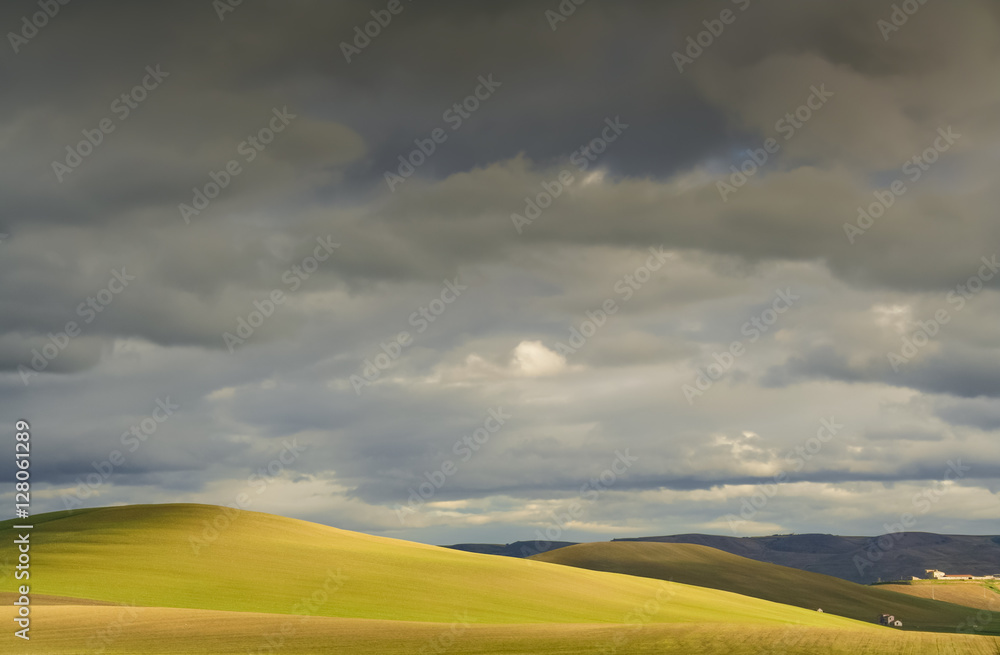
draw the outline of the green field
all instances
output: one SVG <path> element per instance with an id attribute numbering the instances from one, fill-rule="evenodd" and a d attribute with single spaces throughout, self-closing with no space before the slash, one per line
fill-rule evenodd
<path id="1" fill-rule="evenodd" d="M 899 593 L 884 586 L 864 586 L 837 578 L 748 559 L 701 545 L 645 542 L 603 542 L 576 545 L 533 556 L 535 560 L 594 570 L 641 576 L 724 590 L 786 604 L 815 610 L 821 608 L 827 613 L 872 622 L 882 613 L 892 614 L 903 620 L 905 630 L 952 632 L 976 619 L 977 612 L 969 607 L 946 602 L 937 601 Z M 981 634 L 1000 634 L 1000 615 L 974 625 Z"/>
<path id="2" fill-rule="evenodd" d="M 154 654 L 302 653 L 560 653 L 759 654 L 773 648 L 782 653 L 912 653 L 997 654 L 1000 644 L 994 637 L 908 633 L 715 589 L 521 559 L 481 555 L 350 532 L 325 526 L 253 512 L 234 513 L 226 527 L 221 508 L 197 504 L 114 507 L 33 517 L 31 586 L 34 597 L 32 651 L 52 655 L 87 652 Z M 0 561 L 15 556 L 11 539 L 0 544 Z M 7 575 L 1 590 L 14 592 L 15 580 Z M 215 536 L 203 529 L 217 520 L 220 528 Z M 9 594 L 0 599 L 12 614 Z"/>
<path id="3" fill-rule="evenodd" d="M 660 594 L 664 585 L 647 579 L 566 568 L 540 562 L 480 555 L 336 529 L 331 527 L 254 512 L 239 512 L 229 527 L 219 531 L 216 540 L 194 552 L 190 539 L 202 537 L 203 526 L 222 514 L 218 507 L 197 505 L 157 505 L 116 507 L 35 517 L 32 541 L 32 590 L 37 593 L 131 603 L 147 606 L 290 614 L 313 594 L 330 596 L 316 614 L 334 617 L 446 622 L 467 614 L 471 623 L 618 623 L 627 614 Z M 843 626 L 844 620 L 708 589 L 666 584 L 670 598 L 651 619 L 657 622 L 711 622 Z M 11 541 L 0 546 L 0 558 L 14 555 Z M 15 580 L 8 577 L 2 590 L 13 591 Z"/>

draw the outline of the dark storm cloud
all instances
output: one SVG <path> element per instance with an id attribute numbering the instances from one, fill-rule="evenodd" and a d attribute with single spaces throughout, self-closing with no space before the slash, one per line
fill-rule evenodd
<path id="1" fill-rule="evenodd" d="M 785 364 L 770 368 L 761 379 L 762 384 L 770 386 L 783 386 L 811 378 L 824 378 L 853 383 L 878 383 L 908 387 L 930 393 L 943 393 L 965 398 L 989 397 L 996 398 L 1000 393 L 1000 374 L 997 367 L 1000 363 L 993 354 L 958 349 L 938 355 L 930 355 L 919 361 L 900 364 L 900 371 L 894 371 L 886 356 L 862 366 L 848 364 L 848 353 L 829 347 L 809 351 L 802 356 L 792 356 Z"/>
<path id="2" fill-rule="evenodd" d="M 244 2 L 220 17 L 210 0 L 139 4 L 105 0 L 66 5 L 26 43 L 0 49 L 0 234 L 0 410 L 29 417 L 47 438 L 38 449 L 39 475 L 51 507 L 167 395 L 181 406 L 92 499 L 92 504 L 183 499 L 225 503 L 292 438 L 309 447 L 261 497 L 262 508 L 365 529 L 434 539 L 470 517 L 523 530 L 628 449 L 641 459 L 589 513 L 580 534 L 597 535 L 617 520 L 645 533 L 667 511 L 693 530 L 731 511 L 734 491 L 765 483 L 834 406 L 855 431 L 825 446 L 796 479 L 800 495 L 777 501 L 763 526 L 818 529 L 815 507 L 855 512 L 858 529 L 873 522 L 872 498 L 938 481 L 949 458 L 978 462 L 956 497 L 976 505 L 961 525 L 980 526 L 994 518 L 988 480 L 999 467 L 987 446 L 997 428 L 996 286 L 989 284 L 933 343 L 896 373 L 885 357 L 982 265 L 1000 239 L 994 174 L 1000 127 L 995 79 L 1000 8 L 985 0 L 926 5 L 887 40 L 879 28 L 892 2 L 586 2 L 563 22 L 549 23 L 558 2 L 411 2 L 347 62 L 342 48 L 385 2 Z M 454 475 L 408 534 L 391 511 L 497 406 L 516 417 Z M 693 405 L 679 391 L 764 310 L 778 289 L 791 289 L 803 299 Z M 360 394 L 350 381 L 404 329 L 414 342 Z M 782 146 L 745 185 L 724 198 L 717 187 L 771 136 Z M 566 169 L 575 181 L 520 232 L 510 219 Z M 673 57 L 726 8 L 737 18 L 680 72 Z M 437 129 L 448 137 L 392 192 L 383 178 Z M 277 289 L 288 297 L 234 349 L 224 339 Z M 908 189 L 858 234 L 844 231 L 898 177 Z M 469 288 L 424 330 L 412 319 L 439 297 L 448 279 Z M 785 141 L 777 123 L 823 88 L 833 94 Z M 232 159 L 242 167 L 199 214 L 182 213 Z M 559 351 L 609 298 L 616 308 L 579 350 Z M 579 149 L 605 134 L 606 120 L 629 126 L 581 171 Z M 54 171 L 104 119 L 114 126 L 71 170 Z M 0 7 L 0 28 L 16 32 L 38 4 L 19 0 Z M 247 142 L 278 113 L 289 123 L 249 160 Z M 499 83 L 458 126 L 454 111 L 486 78 Z M 649 259 L 652 247 L 666 258 L 639 288 L 628 286 Z M 304 276 L 319 237 L 341 245 Z M 135 277 L 122 292 L 106 291 L 117 270 Z M 23 380 L 36 352 L 46 359 L 44 371 Z M 82 333 L 60 347 L 70 320 Z"/>
<path id="3" fill-rule="evenodd" d="M 957 425 L 973 426 L 986 431 L 995 431 L 1000 429 L 1000 408 L 987 399 L 966 400 L 962 399 L 942 403 L 937 410 L 937 415 L 950 423 Z"/>

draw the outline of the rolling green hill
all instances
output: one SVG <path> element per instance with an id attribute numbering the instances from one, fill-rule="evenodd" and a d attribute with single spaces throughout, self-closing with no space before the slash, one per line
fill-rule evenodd
<path id="1" fill-rule="evenodd" d="M 1000 651 L 1000 638 L 900 631 L 709 588 L 529 560 L 482 555 L 366 535 L 276 516 L 201 505 L 146 505 L 56 513 L 32 517 L 32 651 L 53 655 L 101 652 L 110 655 L 228 655 L 269 652 L 296 655 L 336 652 L 362 655 L 447 652 L 456 655 L 633 655 L 758 655 L 767 651 L 795 655 L 831 654 L 910 655 L 934 652 L 955 655 L 994 655 Z M 10 623 L 17 610 L 11 603 L 15 581 L 6 566 L 0 582 L 0 619 Z M 0 544 L 0 563 L 16 557 L 11 539 Z M 0 523 L 8 535 L 13 522 Z"/>
<path id="2" fill-rule="evenodd" d="M 644 620 L 657 623 L 712 623 L 811 626 L 860 630 L 876 629 L 844 619 L 719 591 L 518 559 L 487 556 L 368 535 L 255 512 L 235 512 L 208 505 L 137 505 L 33 516 L 31 585 L 33 593 L 93 599 L 155 607 L 289 614 L 311 613 L 319 616 L 450 623 L 463 616 L 469 624 L 530 623 L 621 623 L 643 607 L 655 607 Z M 0 559 L 15 556 L 11 539 L 0 545 Z M 0 590 L 13 592 L 16 580 L 8 576 Z M 213 522 L 220 527 L 213 536 Z"/>
<path id="3" fill-rule="evenodd" d="M 894 614 L 904 622 L 904 629 L 954 632 L 961 626 L 970 628 L 976 620 L 976 609 L 902 594 L 889 590 L 855 584 L 841 579 L 747 559 L 705 546 L 686 544 L 618 541 L 575 545 L 534 556 L 530 559 L 587 569 L 661 579 L 728 591 L 813 610 L 821 608 L 827 613 L 872 622 L 882 613 Z M 991 617 L 989 622 L 973 632 L 981 634 L 1000 634 L 1000 617 Z"/>
<path id="4" fill-rule="evenodd" d="M 908 580 L 912 576 L 922 576 L 927 568 L 990 576 L 1000 570 L 1000 536 L 968 535 L 953 535 L 917 532 L 897 532 L 887 535 L 869 537 L 822 534 L 797 534 L 748 537 L 696 534 L 627 538 L 614 540 L 666 543 L 686 543 L 707 546 L 747 558 L 824 574 L 863 584 L 871 584 L 879 581 Z M 883 542 L 891 544 L 891 554 L 874 558 L 868 555 L 873 552 L 881 552 Z"/>

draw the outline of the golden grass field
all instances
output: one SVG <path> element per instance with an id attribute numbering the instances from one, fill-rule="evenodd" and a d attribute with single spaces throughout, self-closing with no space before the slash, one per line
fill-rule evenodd
<path id="1" fill-rule="evenodd" d="M 882 584 L 877 587 L 921 598 L 938 600 L 1000 613 L 1000 591 L 997 582 L 972 581 L 964 582 L 915 581 L 908 584 Z"/>
<path id="2" fill-rule="evenodd" d="M 392 655 L 407 653 L 516 654 L 573 654 L 604 653 L 678 655 L 714 654 L 761 655 L 766 653 L 860 655 L 995 655 L 1000 645 L 995 639 L 970 636 L 897 632 L 886 629 L 860 629 L 704 624 L 546 624 L 470 625 L 332 618 L 168 608 L 128 608 L 88 605 L 56 605 L 37 607 L 38 634 L 32 638 L 31 651 L 53 655 L 79 655 L 90 652 L 123 655 L 141 654 L 242 655 L 253 653 Z"/>
<path id="3" fill-rule="evenodd" d="M 31 651 L 51 655 L 79 655 L 98 652 L 117 655 L 244 655 L 251 653 L 394 655 L 427 653 L 549 655 L 561 654 L 752 655 L 776 654 L 799 655 L 995 655 L 1000 645 L 996 639 L 970 636 L 898 632 L 887 629 L 846 629 L 793 626 L 726 625 L 697 623 L 675 624 L 550 624 L 468 625 L 312 617 L 167 608 L 122 609 L 113 606 L 39 606 L 37 610 L 38 632 L 32 640 Z M 5 653 L 30 651 L 0 650 Z"/>
<path id="4" fill-rule="evenodd" d="M 520 653 L 538 655 L 565 653 L 752 654 L 772 653 L 997 654 L 1000 642 L 991 637 L 899 632 L 870 624 L 713 589 L 540 562 L 475 554 L 371 536 L 259 513 L 240 512 L 212 542 L 193 550 L 190 537 L 203 538 L 204 521 L 213 522 L 222 509 L 201 504 L 115 507 L 34 517 L 32 541 L 32 642 L 26 651 L 21 640 L 3 638 L 0 653 L 97 654 L 360 653 Z M 9 626 L 14 611 L 8 594 L 3 599 Z M 0 545 L 0 561 L 12 554 L 10 542 Z M 10 594 L 16 581 L 4 577 L 1 589 Z"/>

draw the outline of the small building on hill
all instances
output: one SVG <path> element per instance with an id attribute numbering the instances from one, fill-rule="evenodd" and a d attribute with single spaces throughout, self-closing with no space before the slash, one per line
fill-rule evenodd
<path id="1" fill-rule="evenodd" d="M 878 617 L 878 623 L 885 626 L 892 627 L 900 628 L 903 626 L 902 621 L 897 619 L 894 615 L 887 614 L 883 614 Z"/>
<path id="2" fill-rule="evenodd" d="M 970 580 L 989 580 L 996 579 L 996 576 L 980 576 L 969 574 L 947 574 L 939 570 L 926 569 L 927 579 L 932 579 L 949 581 Z"/>

